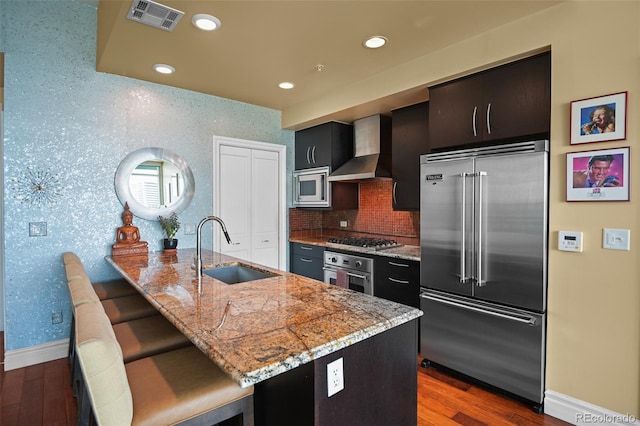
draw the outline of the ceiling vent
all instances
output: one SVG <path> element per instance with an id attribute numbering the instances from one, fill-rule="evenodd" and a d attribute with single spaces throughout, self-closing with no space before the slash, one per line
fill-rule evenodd
<path id="1" fill-rule="evenodd" d="M 160 29 L 171 32 L 184 14 L 183 12 L 155 2 L 150 0 L 134 0 L 127 16 L 128 19 L 135 21 Z"/>

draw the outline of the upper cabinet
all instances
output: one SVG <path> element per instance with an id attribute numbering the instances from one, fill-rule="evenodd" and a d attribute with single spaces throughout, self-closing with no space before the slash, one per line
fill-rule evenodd
<path id="1" fill-rule="evenodd" d="M 392 111 L 392 150 L 393 210 L 420 210 L 420 155 L 429 153 L 429 101 L 397 109 Z"/>
<path id="2" fill-rule="evenodd" d="M 429 88 L 430 148 L 435 149 L 489 141 L 507 140 L 523 136 L 544 134 L 550 132 L 551 66 L 551 53 L 545 53 L 456 80 Z"/>
<path id="3" fill-rule="evenodd" d="M 353 126 L 346 124 L 335 122 L 329 122 L 323 124 L 299 131 L 295 132 L 295 169 L 298 170 L 326 166 L 330 166 L 332 171 L 343 164 L 353 156 Z"/>

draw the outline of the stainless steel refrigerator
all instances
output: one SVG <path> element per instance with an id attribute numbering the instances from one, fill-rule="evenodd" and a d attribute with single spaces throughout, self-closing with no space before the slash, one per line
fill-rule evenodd
<path id="1" fill-rule="evenodd" d="M 424 315 L 421 319 L 420 353 L 425 360 L 439 364 L 531 401 L 540 409 L 543 401 L 545 357 L 548 230 L 548 141 L 541 140 L 491 147 L 421 155 L 421 305 Z"/>

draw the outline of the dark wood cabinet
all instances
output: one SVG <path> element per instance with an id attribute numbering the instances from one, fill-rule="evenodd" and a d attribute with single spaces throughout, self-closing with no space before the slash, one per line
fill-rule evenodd
<path id="1" fill-rule="evenodd" d="M 290 242 L 290 272 L 310 278 L 322 281 L 324 280 L 324 273 L 323 269 L 324 257 L 324 247 L 314 245 Z"/>
<path id="2" fill-rule="evenodd" d="M 335 122 L 330 122 L 295 132 L 295 169 L 298 170 L 326 166 L 330 166 L 332 171 L 343 164 L 353 156 L 353 126 L 347 124 Z"/>
<path id="3" fill-rule="evenodd" d="M 380 256 L 374 257 L 374 294 L 375 296 L 413 307 L 419 308 L 420 304 L 419 298 L 420 286 L 420 263 L 416 261 Z"/>
<path id="4" fill-rule="evenodd" d="M 329 166 L 331 171 L 335 170 L 353 157 L 353 147 L 354 133 L 352 125 L 335 122 L 330 122 L 295 132 L 295 169 L 299 170 Z M 343 182 L 331 182 L 332 199 L 330 207 L 303 207 L 308 209 L 321 210 L 346 210 L 357 209 L 359 204 L 359 188 L 357 183 Z"/>
<path id="5" fill-rule="evenodd" d="M 476 74 L 429 88 L 429 116 L 430 148 L 434 149 L 473 144 L 481 142 L 510 141 L 520 137 L 549 134 L 550 128 L 551 64 L 550 53 L 544 53 L 495 68 Z"/>
<path id="6" fill-rule="evenodd" d="M 397 109 L 392 111 L 392 148 L 393 210 L 420 210 L 420 182 L 419 178 L 420 168 L 420 155 L 429 153 L 429 101 Z"/>

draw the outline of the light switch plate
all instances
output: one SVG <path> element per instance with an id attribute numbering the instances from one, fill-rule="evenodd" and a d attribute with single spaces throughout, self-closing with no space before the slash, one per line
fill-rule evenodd
<path id="1" fill-rule="evenodd" d="M 615 229 L 603 228 L 603 248 L 608 249 L 630 251 L 630 230 L 626 229 Z"/>
<path id="2" fill-rule="evenodd" d="M 30 237 L 39 236 L 47 236 L 47 223 L 45 222 L 30 222 L 29 225 L 29 235 Z"/>

